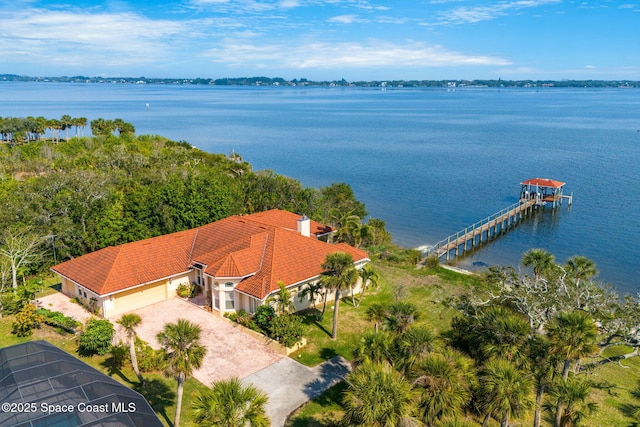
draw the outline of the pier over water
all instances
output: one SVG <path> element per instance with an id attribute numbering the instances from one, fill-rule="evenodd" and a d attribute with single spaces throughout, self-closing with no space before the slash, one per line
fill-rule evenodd
<path id="1" fill-rule="evenodd" d="M 564 182 L 543 178 L 532 178 L 521 183 L 521 189 L 520 198 L 518 202 L 499 211 L 445 238 L 433 245 L 418 248 L 422 253 L 424 257 L 435 256 L 440 259 L 444 256 L 447 261 L 462 254 L 467 250 L 499 236 L 508 231 L 518 223 L 531 216 L 535 210 L 548 206 L 555 208 L 561 205 L 565 199 L 571 206 L 573 195 L 563 195 Z"/>

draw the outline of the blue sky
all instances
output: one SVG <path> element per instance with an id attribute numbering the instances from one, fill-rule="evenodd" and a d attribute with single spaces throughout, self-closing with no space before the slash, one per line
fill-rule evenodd
<path id="1" fill-rule="evenodd" d="M 0 72 L 40 76 L 78 75 L 111 77 L 126 76 L 205 78 L 260 76 L 322 80 L 463 79 L 640 79 L 640 0 L 619 1 L 507 0 L 498 1 L 436 0 L 232 0 L 142 1 L 122 0 L 57 2 L 30 0 L 0 0 Z"/>

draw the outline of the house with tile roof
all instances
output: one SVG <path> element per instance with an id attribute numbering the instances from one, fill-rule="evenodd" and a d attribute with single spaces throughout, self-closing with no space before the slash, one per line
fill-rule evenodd
<path id="1" fill-rule="evenodd" d="M 112 247 L 108 247 L 56 265 L 51 269 L 61 277 L 62 292 L 98 308 L 104 317 L 113 317 L 176 296 L 176 290 L 182 284 L 194 284 L 210 309 L 221 314 L 242 310 L 252 313 L 279 289 L 279 282 L 283 282 L 295 295 L 310 284 L 319 280 L 324 260 L 329 253 L 344 252 L 351 254 L 357 269 L 369 261 L 367 252 L 342 243 L 334 244 L 328 243 L 326 237 L 334 231 L 329 227 L 288 211 L 274 210 L 243 216 L 233 216 L 196 228 Z M 293 297 L 296 310 L 307 308 L 312 301 Z"/>

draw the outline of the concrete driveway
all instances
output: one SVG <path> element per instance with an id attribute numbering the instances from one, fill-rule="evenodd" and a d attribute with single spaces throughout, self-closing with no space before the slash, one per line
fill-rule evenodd
<path id="1" fill-rule="evenodd" d="M 251 384 L 265 391 L 269 397 L 269 401 L 267 405 L 267 414 L 270 418 L 273 427 L 282 427 L 291 413 L 308 401 L 320 395 L 327 389 L 341 380 L 348 374 L 351 369 L 349 362 L 342 357 L 338 356 L 326 362 L 313 368 L 309 368 L 290 358 L 285 358 L 243 379 L 242 383 Z"/>
<path id="2" fill-rule="evenodd" d="M 139 337 L 147 342 L 154 348 L 160 348 L 156 336 L 163 328 L 166 323 L 173 323 L 183 318 L 199 325 L 202 329 L 201 342 L 208 348 L 201 368 L 194 372 L 194 377 L 204 384 L 209 385 L 218 380 L 238 377 L 246 384 L 253 384 L 268 394 L 269 398 L 267 413 L 271 419 L 273 427 L 282 427 L 290 414 L 309 400 L 317 396 L 342 379 L 351 369 L 349 362 L 339 356 L 313 368 L 307 367 L 290 358 L 278 354 L 259 340 L 242 332 L 231 323 L 179 298 L 172 298 L 134 311 L 143 319 L 137 330 Z M 70 302 L 69 298 L 61 293 L 57 293 L 38 299 L 38 306 L 61 312 L 82 322 L 91 317 L 90 313 L 81 306 Z M 116 322 L 120 316 L 110 319 L 114 323 L 117 333 L 116 339 L 125 340 L 125 334 Z"/>
<path id="3" fill-rule="evenodd" d="M 166 323 L 174 323 L 181 318 L 199 325 L 202 329 L 200 342 L 208 348 L 201 368 L 194 372 L 194 377 L 206 385 L 210 385 L 215 381 L 234 377 L 243 378 L 268 366 L 280 360 L 284 357 L 269 348 L 257 339 L 246 334 L 237 329 L 230 323 L 214 314 L 199 308 L 179 298 L 173 298 L 133 311 L 142 318 L 142 323 L 136 330 L 139 337 L 147 342 L 155 349 L 161 348 L 156 338 Z M 116 330 L 122 333 L 119 325 L 115 324 Z M 110 319 L 115 323 L 116 319 Z"/>

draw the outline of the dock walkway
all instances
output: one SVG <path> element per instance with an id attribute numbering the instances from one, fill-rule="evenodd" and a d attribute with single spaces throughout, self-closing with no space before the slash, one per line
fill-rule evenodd
<path id="1" fill-rule="evenodd" d="M 438 258 L 445 256 L 448 261 L 454 251 L 453 256 L 458 256 L 461 249 L 466 250 L 469 244 L 473 247 L 478 244 L 508 230 L 512 226 L 531 214 L 536 207 L 540 205 L 540 201 L 533 198 L 529 199 L 521 199 L 516 203 L 493 214 L 451 235 L 432 246 L 420 249 L 426 257 L 436 255 Z"/>

